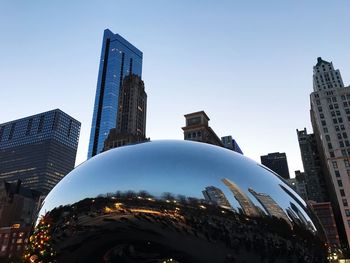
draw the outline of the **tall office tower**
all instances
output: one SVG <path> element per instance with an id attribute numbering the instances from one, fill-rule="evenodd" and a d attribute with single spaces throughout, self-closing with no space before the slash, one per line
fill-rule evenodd
<path id="1" fill-rule="evenodd" d="M 286 154 L 284 153 L 274 152 L 276 153 L 269 153 L 268 155 L 262 156 L 261 157 L 261 163 L 272 170 L 285 179 L 289 179 L 290 178 L 287 160 Z"/>
<path id="2" fill-rule="evenodd" d="M 342 230 L 344 230 L 348 247 L 350 243 L 350 183 L 349 179 L 350 173 L 350 98 L 350 87 L 344 87 L 342 79 L 339 70 L 334 70 L 333 64 L 318 58 L 317 63 L 313 68 L 313 91 L 310 95 L 311 107 L 311 119 L 313 128 L 325 168 L 325 178 L 327 183 L 331 201 L 338 225 L 339 234 L 342 240 Z"/>
<path id="3" fill-rule="evenodd" d="M 209 202 L 224 208 L 228 209 L 232 209 L 231 205 L 230 204 L 222 190 L 216 187 L 212 186 L 208 186 L 202 192 L 205 199 L 206 200 Z"/>
<path id="4" fill-rule="evenodd" d="M 50 111 L 9 122 L 0 124 L 0 180 L 4 180 L 8 182 L 14 182 L 21 180 L 23 186 L 39 191 L 46 194 L 69 172 L 74 168 L 79 136 L 80 130 L 80 123 L 59 109 L 55 109 Z"/>
<path id="5" fill-rule="evenodd" d="M 238 153 L 243 154 L 243 153 L 236 141 L 237 140 L 232 139 L 232 136 L 223 136 L 225 137 L 221 137 L 221 140 L 225 148 L 230 149 Z"/>
<path id="6" fill-rule="evenodd" d="M 321 161 L 321 157 L 318 150 L 316 139 L 314 134 L 308 134 L 306 128 L 303 130 L 297 130 L 297 134 L 304 170 L 304 176 L 306 184 L 308 200 L 312 200 L 316 202 L 325 202 L 329 200 L 327 188 L 323 171 Z"/>
<path id="7" fill-rule="evenodd" d="M 135 47 L 119 35 L 117 34 L 113 34 L 108 28 L 104 32 L 97 85 L 94 108 L 92 122 L 88 154 L 88 159 L 102 151 L 104 146 L 104 142 L 111 128 L 117 128 L 120 88 L 121 88 L 124 77 L 130 74 L 134 74 L 141 77 L 142 69 L 142 52 Z"/>
<path id="8" fill-rule="evenodd" d="M 146 130 L 146 117 L 147 95 L 144 87 L 144 83 L 139 76 L 132 74 L 125 77 L 120 91 L 117 128 L 111 129 L 105 142 L 104 146 L 104 150 L 106 150 L 124 145 L 142 142 L 146 140 L 145 134 Z"/>
<path id="9" fill-rule="evenodd" d="M 230 190 L 240 205 L 243 213 L 244 214 L 251 217 L 259 217 L 260 213 L 258 209 L 244 191 L 241 189 L 234 183 L 228 179 L 223 177 L 222 181 Z"/>
<path id="10" fill-rule="evenodd" d="M 220 139 L 208 124 L 209 120 L 210 120 L 206 113 L 203 111 L 198 111 L 200 112 L 196 112 L 184 115 L 186 119 L 186 126 L 182 128 L 184 132 L 184 138 L 185 140 L 189 140 L 201 142 L 215 145 L 223 147 L 224 146 L 221 140 Z"/>

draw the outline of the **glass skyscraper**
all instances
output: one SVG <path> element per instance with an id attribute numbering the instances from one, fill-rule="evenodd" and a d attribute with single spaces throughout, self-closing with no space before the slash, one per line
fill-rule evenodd
<path id="1" fill-rule="evenodd" d="M 142 52 L 135 47 L 119 35 L 112 33 L 108 28 L 104 32 L 100 62 L 97 85 L 90 138 L 88 156 L 89 158 L 101 152 L 104 146 L 104 142 L 108 135 L 110 129 L 117 127 L 117 121 L 119 93 L 124 77 L 130 74 L 134 74 L 141 77 L 142 71 Z"/>
<path id="2" fill-rule="evenodd" d="M 78 143 L 81 123 L 60 110 L 56 109 L 50 111 L 5 123 L 0 124 L 0 180 L 4 180 L 8 182 L 14 182 L 21 180 L 23 186 L 39 191 L 46 194 L 68 173 L 74 168 Z"/>

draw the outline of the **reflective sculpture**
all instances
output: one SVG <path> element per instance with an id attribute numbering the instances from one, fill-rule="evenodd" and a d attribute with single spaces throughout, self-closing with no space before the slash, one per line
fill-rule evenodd
<path id="1" fill-rule="evenodd" d="M 59 262 L 239 262 L 301 262 L 324 262 L 324 242 L 322 238 L 322 232 L 307 205 L 281 178 L 270 170 L 251 160 L 230 150 L 207 144 L 187 141 L 154 141 L 110 150 L 92 158 L 72 171 L 47 196 L 40 211 L 34 232 L 30 239 L 30 245 L 25 257 L 28 261 Z"/>

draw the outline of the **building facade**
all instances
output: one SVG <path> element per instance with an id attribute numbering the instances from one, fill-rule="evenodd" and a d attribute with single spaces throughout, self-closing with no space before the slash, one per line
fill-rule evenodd
<path id="1" fill-rule="evenodd" d="M 215 145 L 223 147 L 225 147 L 220 139 L 208 124 L 210 119 L 204 111 L 198 111 L 200 112 L 196 112 L 184 115 L 186 119 L 186 126 L 182 128 L 184 132 L 184 139 L 187 140 L 196 141 Z"/>
<path id="2" fill-rule="evenodd" d="M 332 207 L 330 202 L 315 202 L 312 201 L 308 202 L 314 212 L 320 221 L 324 229 L 325 233 L 328 243 L 336 247 L 340 247 L 340 241 L 334 216 Z"/>
<path id="3" fill-rule="evenodd" d="M 38 209 L 38 204 L 40 199 L 41 193 L 35 190 L 25 188 L 21 186 L 21 182 L 20 180 L 15 183 L 8 183 L 4 181 L 0 181 L 0 227 L 7 227 L 17 225 L 20 227 L 29 227 L 33 224 L 36 213 Z"/>
<path id="4" fill-rule="evenodd" d="M 232 136 L 223 136 L 225 137 L 221 137 L 221 140 L 225 148 L 232 150 L 238 153 L 243 154 L 242 150 L 241 149 L 236 141 L 236 140 L 233 139 Z"/>
<path id="5" fill-rule="evenodd" d="M 112 33 L 108 28 L 104 32 L 102 48 L 99 69 L 94 107 L 88 153 L 88 158 L 90 158 L 103 150 L 104 142 L 108 135 L 110 129 L 117 128 L 120 89 L 121 89 L 124 77 L 131 74 L 139 75 L 141 78 L 143 53 L 119 35 Z"/>
<path id="6" fill-rule="evenodd" d="M 275 172 L 283 178 L 285 179 L 289 179 L 290 178 L 287 160 L 286 154 L 284 153 L 274 152 L 276 153 L 270 153 L 261 157 L 261 163 Z"/>
<path id="7" fill-rule="evenodd" d="M 337 221 L 339 234 L 341 237 L 341 232 L 345 231 L 344 241 L 349 247 L 350 241 L 350 179 L 349 181 L 350 172 L 350 87 L 344 87 L 341 75 L 339 71 L 334 69 L 332 62 L 326 61 L 318 57 L 317 62 L 313 69 L 313 91 L 310 95 L 311 107 L 311 118 L 313 129 L 323 157 L 326 175 L 326 180 L 335 216 L 339 216 L 341 220 Z"/>
<path id="8" fill-rule="evenodd" d="M 118 120 L 117 128 L 111 129 L 106 140 L 105 139 L 104 150 L 106 150 L 125 145 L 146 141 L 146 119 L 147 97 L 143 82 L 139 76 L 132 74 L 124 78 L 119 98 Z"/>
<path id="9" fill-rule="evenodd" d="M 23 186 L 39 191 L 46 194 L 68 173 L 74 168 L 81 124 L 77 121 L 59 109 L 55 109 L 50 111 L 9 122 L 0 124 L 0 180 L 4 180 L 8 182 L 16 182 L 21 179 Z"/>
<path id="10" fill-rule="evenodd" d="M 312 200 L 320 203 L 325 202 L 329 200 L 328 192 L 325 180 L 325 176 L 322 167 L 321 157 L 319 153 L 316 139 L 314 134 L 308 134 L 306 128 L 303 130 L 297 130 L 297 133 L 300 150 L 304 169 L 304 179 L 306 184 L 308 200 Z"/>

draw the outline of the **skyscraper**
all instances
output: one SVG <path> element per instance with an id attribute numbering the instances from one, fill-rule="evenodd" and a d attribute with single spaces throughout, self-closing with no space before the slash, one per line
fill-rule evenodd
<path id="1" fill-rule="evenodd" d="M 74 168 L 79 136 L 80 130 L 80 123 L 65 113 L 58 109 L 1 124 L 0 125 L 0 180 L 4 180 L 8 182 L 16 182 L 21 179 L 23 186 L 39 191 L 46 194 L 69 172 Z"/>
<path id="2" fill-rule="evenodd" d="M 297 134 L 300 148 L 301 154 L 304 170 L 304 177 L 306 184 L 308 200 L 312 200 L 316 202 L 325 202 L 329 200 L 328 194 L 321 162 L 321 157 L 318 150 L 316 139 L 314 134 L 308 134 L 306 128 L 302 131 L 297 130 Z"/>
<path id="3" fill-rule="evenodd" d="M 104 146 L 104 142 L 108 135 L 110 129 L 117 127 L 119 100 L 120 88 L 121 88 L 124 77 L 130 74 L 134 74 L 141 77 L 142 71 L 142 52 L 135 47 L 119 35 L 112 33 L 108 28 L 104 32 L 97 85 L 95 100 L 89 144 L 88 157 L 89 158 L 101 152 Z"/>
<path id="4" fill-rule="evenodd" d="M 289 179 L 290 178 L 287 160 L 286 154 L 284 153 L 274 152 L 276 153 L 269 153 L 268 155 L 262 156 L 261 157 L 261 163 L 272 170 L 285 179 Z"/>
<path id="5" fill-rule="evenodd" d="M 124 78 L 119 98 L 118 121 L 117 128 L 111 129 L 107 138 L 105 141 L 104 150 L 106 150 L 124 145 L 147 141 L 146 140 L 146 119 L 147 97 L 143 82 L 139 76 L 131 74 Z"/>
<path id="6" fill-rule="evenodd" d="M 348 246 L 350 243 L 350 209 L 349 205 L 350 199 L 350 138 L 350 86 L 344 87 L 341 75 L 339 71 L 334 69 L 332 62 L 326 61 L 319 57 L 316 64 L 313 68 L 313 91 L 310 95 L 311 107 L 311 119 L 313 128 L 325 168 L 325 176 L 329 191 L 334 213 L 336 217 L 340 237 L 345 228 L 346 239 Z"/>

